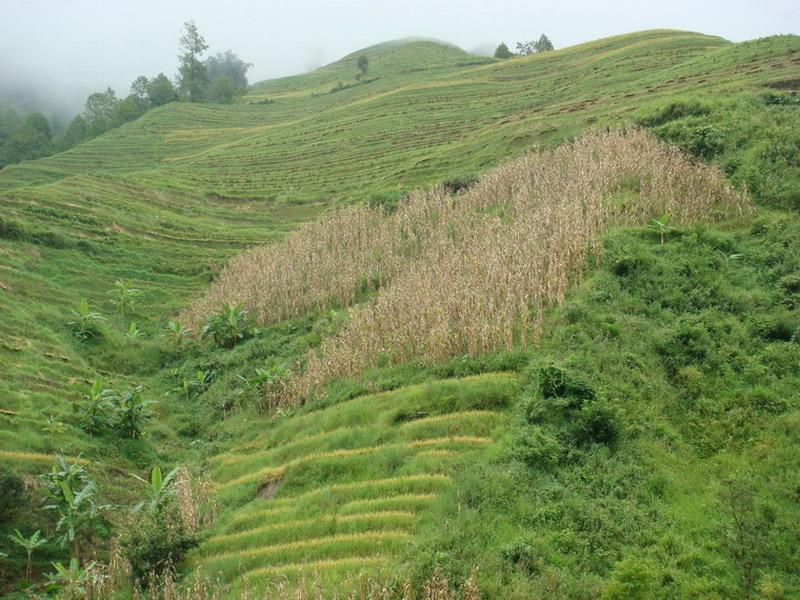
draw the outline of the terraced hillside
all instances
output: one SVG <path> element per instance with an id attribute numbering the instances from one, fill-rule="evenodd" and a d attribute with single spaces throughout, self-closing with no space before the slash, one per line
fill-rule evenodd
<path id="1" fill-rule="evenodd" d="M 376 574 L 401 558 L 418 520 L 439 494 L 450 485 L 451 463 L 463 459 L 463 453 L 485 448 L 500 432 L 507 417 L 505 412 L 516 392 L 516 376 L 509 374 L 446 380 L 358 398 L 282 422 L 212 458 L 212 475 L 217 484 L 223 506 L 240 506 L 223 517 L 217 530 L 193 554 L 191 563 L 212 578 L 235 584 L 232 594 L 237 595 L 243 575 L 254 588 L 316 572 L 319 582 L 327 587 L 343 583 L 350 575 L 366 570 Z"/>
<path id="2" fill-rule="evenodd" d="M 273 421 L 265 416 L 263 391 L 291 364 L 340 329 L 347 316 L 340 306 L 249 331 L 227 348 L 164 327 L 214 280 L 227 260 L 250 246 L 274 240 L 332 207 L 361 201 L 390 206 L 411 189 L 446 182 L 453 189 L 537 144 L 553 146 L 587 129 L 639 122 L 701 157 L 719 162 L 734 181 L 747 168 L 770 181 L 786 182 L 781 206 L 790 206 L 797 193 L 793 140 L 777 139 L 799 121 L 789 94 L 800 79 L 800 37 L 782 36 L 738 44 L 700 34 L 660 30 L 614 37 L 545 54 L 502 61 L 472 56 L 454 47 L 430 41 L 401 41 L 367 48 L 310 74 L 259 83 L 234 106 L 174 103 L 59 155 L 4 168 L 0 179 L 0 459 L 22 474 L 41 474 L 59 452 L 92 471 L 109 501 L 128 505 L 142 498 L 129 473 L 146 474 L 153 465 L 187 464 L 200 471 L 208 464 L 223 508 L 215 526 L 183 567 L 196 567 L 238 590 L 242 571 L 258 586 L 318 570 L 325 586 L 333 586 L 366 567 L 395 567 L 416 548 L 421 528 L 438 515 L 428 508 L 450 493 L 463 458 L 487 460 L 513 415 L 511 398 L 518 395 L 516 375 L 460 376 L 524 368 L 515 356 L 462 357 L 440 366 L 414 364 L 375 370 L 369 382 L 334 380 L 324 403 L 305 407 Z M 121 438 L 108 427 L 89 435 L 81 419 L 82 399 L 94 381 L 119 390 L 139 384 L 153 414 L 141 439 Z M 14 553 L 1 567 L 19 570 L 25 559 L 6 542 L 10 524 L 0 524 L 1 552 Z M 51 541 L 35 568 L 43 574 L 54 560 L 69 557 Z M 774 275 L 792 295 L 791 259 L 784 256 Z M 729 266 L 740 260 L 733 242 L 715 248 Z M 356 82 L 355 60 L 363 53 L 370 58 L 369 74 Z M 21 520 L 32 532 L 47 517 L 35 511 Z M 601 330 L 589 342 L 615 335 L 613 325 L 591 323 Z M 139 290 L 128 304 L 120 302 L 121 289 Z M 621 270 L 638 268 L 635 259 L 623 255 Z M 774 188 L 764 186 L 759 199 L 772 203 Z M 781 90 L 777 101 L 763 98 L 768 90 Z M 523 518 L 548 520 L 556 517 L 527 514 Z"/>
<path id="3" fill-rule="evenodd" d="M 796 41 L 789 37 L 732 45 L 718 38 L 682 32 L 655 31 L 601 40 L 552 53 L 500 62 L 475 59 L 457 49 L 426 42 L 374 47 L 365 51 L 374 65 L 363 83 L 332 93 L 334 82 L 354 83 L 353 57 L 309 75 L 260 84 L 236 106 L 169 105 L 151 112 L 143 118 L 58 156 L 5 169 L 0 177 L 0 189 L 33 183 L 51 182 L 70 175 L 103 172 L 132 173 L 137 182 L 162 189 L 182 189 L 209 195 L 307 200 L 357 198 L 406 190 L 458 174 L 480 171 L 537 143 L 557 142 L 596 122 L 607 124 L 629 118 L 636 107 L 690 90 L 695 94 L 728 95 L 784 77 L 780 74 L 797 67 Z M 274 102 L 259 105 L 266 98 Z"/>

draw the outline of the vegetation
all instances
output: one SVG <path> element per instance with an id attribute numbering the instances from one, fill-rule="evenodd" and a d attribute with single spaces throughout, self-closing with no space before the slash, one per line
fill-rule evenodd
<path id="1" fill-rule="evenodd" d="M 655 30 L 507 60 L 476 57 L 440 42 L 398 41 L 363 49 L 312 73 L 255 84 L 230 104 L 154 101 L 153 82 L 172 98 L 168 77 L 137 78 L 124 114 L 145 105 L 147 113 L 62 153 L 0 170 L 0 311 L 0 460 L 0 593 L 81 598 L 232 598 L 314 596 L 467 598 L 486 597 L 792 597 L 797 595 L 797 426 L 798 248 L 795 145 L 800 116 L 793 95 L 799 39 L 785 35 L 736 45 L 698 34 Z M 15 529 L 47 538 L 31 555 L 30 582 L 24 582 L 27 550 L 11 541 Z M 107 91 L 93 100 L 92 118 L 115 120 Z M 218 70 L 223 101 L 236 77 Z M 367 56 L 369 76 L 355 80 L 360 56 Z"/>

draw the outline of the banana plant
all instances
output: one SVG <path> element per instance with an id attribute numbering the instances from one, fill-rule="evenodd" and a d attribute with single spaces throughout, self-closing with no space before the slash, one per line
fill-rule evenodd
<path id="1" fill-rule="evenodd" d="M 670 214 L 665 214 L 659 219 L 652 218 L 648 225 L 649 228 L 657 232 L 660 236 L 660 242 L 662 246 L 664 244 L 670 221 Z"/>
<path id="2" fill-rule="evenodd" d="M 41 531 L 37 529 L 31 536 L 26 538 L 19 529 L 15 529 L 14 534 L 7 536 L 12 542 L 26 550 L 27 558 L 25 574 L 26 581 L 31 581 L 32 571 L 32 560 L 33 552 L 38 548 L 47 543 L 47 539 L 41 535 Z"/>
<path id="3" fill-rule="evenodd" d="M 133 311 L 136 297 L 142 294 L 141 290 L 134 287 L 131 281 L 121 280 L 117 280 L 114 284 L 114 288 L 107 293 L 112 296 L 112 303 L 116 305 L 117 309 L 120 314 L 128 313 Z"/>
<path id="4" fill-rule="evenodd" d="M 84 298 L 81 300 L 77 309 L 72 311 L 73 320 L 68 322 L 68 325 L 72 330 L 76 337 L 83 340 L 87 340 L 93 337 L 98 333 L 96 324 L 106 319 L 99 313 L 91 310 L 88 300 Z"/>
<path id="5" fill-rule="evenodd" d="M 46 505 L 45 509 L 57 512 L 59 518 L 56 525 L 56 532 L 60 534 L 58 541 L 63 547 L 71 547 L 74 556 L 79 557 L 80 534 L 90 534 L 100 525 L 102 511 L 107 510 L 110 505 L 98 505 L 95 500 L 97 492 L 97 486 L 94 481 L 88 480 L 80 491 L 75 491 L 69 481 L 63 479 L 58 482 L 58 493 L 49 492 L 48 495 L 54 500 L 54 504 Z"/>
<path id="6" fill-rule="evenodd" d="M 149 481 L 135 474 L 132 474 L 134 478 L 145 484 L 148 498 L 134 506 L 134 512 L 139 512 L 145 508 L 151 513 L 156 513 L 163 504 L 167 497 L 174 492 L 174 485 L 180 467 L 175 467 L 164 477 L 160 466 L 155 466 L 151 469 Z"/>
<path id="7" fill-rule="evenodd" d="M 81 567 L 77 558 L 72 557 L 67 566 L 60 562 L 51 562 L 55 572 L 47 575 L 49 582 L 46 590 L 50 592 L 56 592 L 59 598 L 86 598 L 90 597 L 90 592 L 88 584 L 91 582 L 92 575 L 95 571 L 97 564 L 94 560 L 84 567 Z"/>

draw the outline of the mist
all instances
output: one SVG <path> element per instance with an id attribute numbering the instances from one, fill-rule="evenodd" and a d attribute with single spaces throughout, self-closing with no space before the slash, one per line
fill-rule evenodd
<path id="1" fill-rule="evenodd" d="M 335 60 L 359 48 L 390 39 L 419 36 L 442 39 L 470 51 L 488 53 L 502 40 L 510 45 L 546 33 L 558 48 L 605 36 L 652 28 L 676 28 L 718 35 L 733 41 L 800 31 L 800 5 L 794 0 L 728 2 L 723 0 L 644 3 L 634 0 L 606 3 L 571 0 L 545 2 L 509 0 L 499 5 L 481 0 L 409 0 L 388 6 L 369 0 L 233 1 L 225 3 L 196 0 L 157 1 L 149 0 L 123 4 L 97 0 L 70 2 L 35 0 L 1 0 L 0 13 L 0 101 L 65 119 L 81 110 L 87 94 L 112 86 L 122 98 L 138 75 L 152 76 L 162 72 L 173 78 L 177 68 L 178 41 L 184 21 L 194 19 L 212 54 L 230 49 L 254 65 L 248 75 L 250 82 L 303 72 Z"/>

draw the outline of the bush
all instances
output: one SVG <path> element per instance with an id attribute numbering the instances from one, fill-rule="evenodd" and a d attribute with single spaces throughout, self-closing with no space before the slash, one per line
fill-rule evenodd
<path id="1" fill-rule="evenodd" d="M 10 521 L 26 503 L 26 491 L 23 480 L 16 474 L 3 465 L 0 468 L 0 523 L 6 523 Z"/>
<path id="2" fill-rule="evenodd" d="M 598 400 L 591 402 L 584 406 L 581 412 L 579 423 L 576 433 L 576 441 L 580 444 L 598 443 L 609 445 L 614 445 L 619 437 L 620 426 L 617 411 L 607 402 Z"/>
<path id="3" fill-rule="evenodd" d="M 152 576 L 161 577 L 181 561 L 188 550 L 197 545 L 198 539 L 187 531 L 175 502 L 173 501 L 162 506 L 157 514 L 139 513 L 128 524 L 122 533 L 120 541 L 123 554 L 130 564 L 133 579 L 141 587 L 145 587 Z"/>
<path id="4" fill-rule="evenodd" d="M 668 334 L 667 338 L 657 345 L 657 350 L 669 375 L 674 376 L 681 367 L 703 362 L 713 351 L 712 342 L 708 332 L 704 327 L 687 322 L 681 322 Z"/>
<path id="5" fill-rule="evenodd" d="M 680 100 L 671 102 L 641 115 L 636 120 L 637 124 L 646 127 L 654 127 L 689 116 L 699 116 L 708 114 L 711 111 L 709 105 L 696 99 L 689 100 Z"/>
<path id="6" fill-rule="evenodd" d="M 578 400 L 595 400 L 597 396 L 594 390 L 586 383 L 569 375 L 560 368 L 553 366 L 549 366 L 540 370 L 539 375 L 539 385 L 542 395 L 546 398 L 568 397 Z"/>
<path id="7" fill-rule="evenodd" d="M 533 468 L 549 469 L 561 461 L 565 454 L 566 449 L 558 439 L 543 427 L 534 426 L 529 429 L 522 431 L 513 442 L 513 452 L 514 458 Z"/>
<path id="8" fill-rule="evenodd" d="M 504 545 L 500 550 L 500 559 L 504 569 L 512 569 L 520 571 L 528 577 L 534 576 L 540 573 L 545 565 L 545 561 L 543 557 L 544 552 L 542 548 L 538 547 L 536 540 L 528 539 L 523 539 Z"/>

